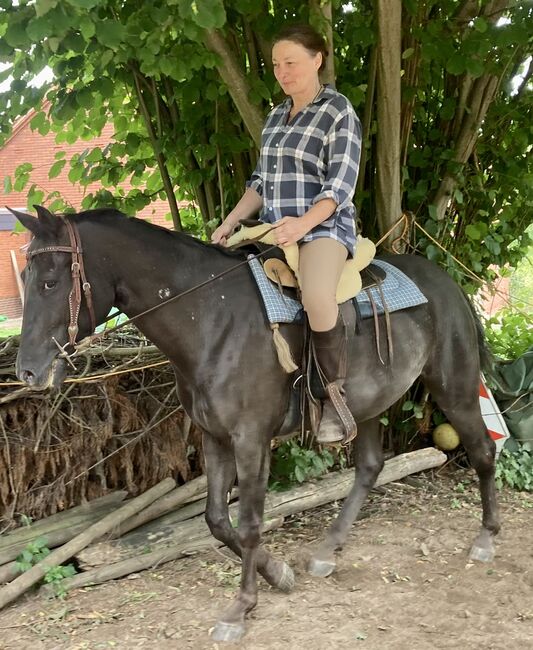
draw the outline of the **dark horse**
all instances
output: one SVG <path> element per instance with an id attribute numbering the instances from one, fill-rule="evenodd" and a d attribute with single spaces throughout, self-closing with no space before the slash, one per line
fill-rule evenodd
<path id="1" fill-rule="evenodd" d="M 269 468 L 271 438 L 282 431 L 290 400 L 293 377 L 281 369 L 255 283 L 246 265 L 137 320 L 138 326 L 170 360 L 176 373 L 178 399 L 202 432 L 208 482 L 207 522 L 213 535 L 242 558 L 242 578 L 237 598 L 216 624 L 214 639 L 235 641 L 244 634 L 245 616 L 257 603 L 257 571 L 272 585 L 288 592 L 294 584 L 293 572 L 284 561 L 273 557 L 259 545 Z M 340 514 L 313 555 L 309 569 L 316 576 L 327 576 L 335 569 L 335 552 L 342 548 L 364 500 L 384 465 L 378 417 L 420 377 L 457 432 L 479 477 L 483 512 L 482 525 L 471 550 L 471 558 L 488 562 L 494 555 L 493 539 L 499 529 L 494 477 L 495 447 L 482 420 L 478 399 L 482 342 L 477 322 L 463 293 L 445 272 L 420 256 L 399 255 L 387 259 L 413 279 L 430 301 L 426 304 L 391 314 L 395 360 L 388 368 L 378 362 L 372 322 L 363 320 L 359 334 L 350 334 L 347 402 L 360 431 L 353 443 L 356 461 L 355 483 Z M 102 323 L 113 304 L 131 317 L 234 266 L 239 260 L 220 247 L 205 244 L 189 236 L 174 233 L 110 209 L 90 211 L 62 218 L 39 206 L 37 218 L 19 212 L 15 215 L 34 234 L 25 271 L 25 309 L 17 368 L 18 377 L 37 388 L 60 384 L 66 373 L 65 360 L 60 357 L 52 336 L 62 345 L 66 343 L 72 275 L 66 219 L 75 224 L 82 244 L 84 265 L 92 290 L 96 323 Z M 240 506 L 238 531 L 231 526 L 226 496 L 238 478 Z M 299 359 L 302 335 L 299 325 L 285 325 L 282 332 Z M 88 307 L 83 302 L 79 316 L 79 339 L 92 333 Z"/>

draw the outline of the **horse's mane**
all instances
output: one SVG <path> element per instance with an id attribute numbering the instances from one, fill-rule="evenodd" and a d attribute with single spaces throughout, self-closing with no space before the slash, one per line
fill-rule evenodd
<path id="1" fill-rule="evenodd" d="M 168 238 L 173 238 L 189 245 L 198 247 L 204 250 L 208 249 L 217 251 L 229 257 L 243 257 L 243 251 L 237 250 L 230 250 L 225 247 L 205 242 L 190 234 L 173 231 L 158 225 L 136 217 L 131 217 L 120 211 L 114 208 L 100 208 L 83 211 L 75 214 L 65 214 L 64 216 L 77 222 L 90 222 L 99 221 L 115 223 L 126 223 L 139 231 L 139 237 L 145 236 L 149 236 L 148 233 L 155 234 Z"/>

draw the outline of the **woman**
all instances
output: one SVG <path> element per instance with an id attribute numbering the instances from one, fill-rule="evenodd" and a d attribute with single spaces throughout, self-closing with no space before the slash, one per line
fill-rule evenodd
<path id="1" fill-rule="evenodd" d="M 361 144 L 361 130 L 360 123 L 348 99 L 328 86 L 320 85 L 319 72 L 324 68 L 327 52 L 323 38 L 308 25 L 293 25 L 282 30 L 274 42 L 272 53 L 275 76 L 288 98 L 270 112 L 264 127 L 259 161 L 242 198 L 212 236 L 212 242 L 224 245 L 238 223 L 258 212 L 260 220 L 274 225 L 277 244 L 284 246 L 298 242 L 300 247 L 299 268 L 303 305 L 309 320 L 317 360 L 326 379 L 328 394 L 342 392 L 346 374 L 346 333 L 335 298 L 341 271 L 348 256 L 353 256 L 355 245 L 355 211 L 352 201 L 357 178 Z M 341 423 L 332 402 L 329 398 L 325 403 L 317 440 L 322 443 L 335 443 L 345 439 Z"/>

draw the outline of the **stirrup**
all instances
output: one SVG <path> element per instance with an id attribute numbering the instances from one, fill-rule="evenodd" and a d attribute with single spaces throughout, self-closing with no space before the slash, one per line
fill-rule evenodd
<path id="1" fill-rule="evenodd" d="M 357 426 L 353 417 L 338 386 L 334 381 L 326 386 L 326 391 L 330 401 L 342 425 L 342 429 L 344 430 L 344 435 L 342 439 L 338 441 L 343 446 L 347 446 L 357 435 Z"/>

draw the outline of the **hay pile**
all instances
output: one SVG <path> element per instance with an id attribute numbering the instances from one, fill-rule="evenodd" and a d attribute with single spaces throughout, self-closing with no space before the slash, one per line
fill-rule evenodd
<path id="1" fill-rule="evenodd" d="M 76 361 L 78 372 L 71 371 L 71 375 L 60 391 L 32 392 L 18 383 L 14 374 L 14 364 L 19 340 L 15 336 L 0 343 L 0 532 L 20 523 L 21 514 L 36 520 L 118 489 L 125 489 L 132 495 L 139 494 L 168 476 L 175 477 L 181 484 L 202 473 L 200 432 L 193 427 L 178 403 L 174 386 L 174 375 L 169 365 L 157 350 L 135 330 L 118 332 L 106 339 L 103 347 L 93 349 Z"/>

